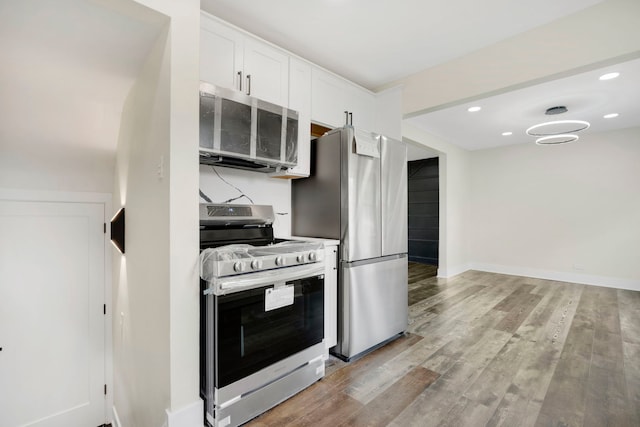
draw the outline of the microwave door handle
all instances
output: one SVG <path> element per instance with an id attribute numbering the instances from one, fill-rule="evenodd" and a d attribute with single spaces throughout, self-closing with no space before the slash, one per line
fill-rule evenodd
<path id="1" fill-rule="evenodd" d="M 242 71 L 239 71 L 237 72 L 239 84 L 239 91 L 242 91 Z"/>

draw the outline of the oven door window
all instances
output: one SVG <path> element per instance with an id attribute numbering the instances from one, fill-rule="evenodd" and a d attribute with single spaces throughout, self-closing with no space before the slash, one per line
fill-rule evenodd
<path id="1" fill-rule="evenodd" d="M 217 345 L 218 353 L 216 374 L 216 387 L 221 388 L 322 341 L 324 334 L 324 296 L 323 292 L 324 282 L 322 276 L 291 281 L 285 285 L 293 287 L 293 303 L 279 308 L 265 310 L 265 299 L 266 291 L 274 286 L 268 286 L 223 296 L 216 297 L 217 319 Z"/>

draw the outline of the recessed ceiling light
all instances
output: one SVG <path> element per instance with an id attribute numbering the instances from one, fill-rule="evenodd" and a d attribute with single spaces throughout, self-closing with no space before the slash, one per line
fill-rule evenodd
<path id="1" fill-rule="evenodd" d="M 611 114 L 607 114 L 603 116 L 603 118 L 608 119 L 617 117 L 620 115 L 617 113 L 609 113 Z"/>
<path id="2" fill-rule="evenodd" d="M 475 106 L 468 108 L 468 111 L 471 112 L 476 112 L 481 110 L 481 107 L 479 106 Z"/>
<path id="3" fill-rule="evenodd" d="M 617 78 L 620 74 L 619 72 L 611 72 L 613 73 L 608 73 L 603 75 L 599 77 L 599 80 L 609 80 Z"/>
<path id="4" fill-rule="evenodd" d="M 504 132 L 503 131 L 502 136 L 509 136 L 513 134 L 511 131 L 507 131 L 509 132 Z"/>
<path id="5" fill-rule="evenodd" d="M 561 134 L 557 135 L 552 135 L 541 137 L 536 140 L 536 144 L 541 145 L 556 145 L 568 143 L 576 141 L 579 139 L 579 135 L 567 134 Z"/>

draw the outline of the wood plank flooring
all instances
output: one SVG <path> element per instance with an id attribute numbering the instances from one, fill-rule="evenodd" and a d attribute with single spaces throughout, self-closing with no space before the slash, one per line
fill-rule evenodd
<path id="1" fill-rule="evenodd" d="M 640 426 L 640 292 L 629 291 L 481 272 L 469 271 L 450 279 L 421 276 L 420 272 L 410 271 L 410 324 L 406 335 L 358 360 L 348 364 L 330 357 L 324 378 L 294 397 L 248 423 L 252 427 L 277 426 L 541 426 Z"/>

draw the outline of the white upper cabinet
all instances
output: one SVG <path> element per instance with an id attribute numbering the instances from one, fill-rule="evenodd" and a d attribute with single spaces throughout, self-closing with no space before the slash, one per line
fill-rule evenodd
<path id="1" fill-rule="evenodd" d="M 400 86 L 396 86 L 377 93 L 376 98 L 375 122 L 377 127 L 376 131 L 388 137 L 398 140 L 402 140 L 402 102 L 403 88 Z"/>
<path id="2" fill-rule="evenodd" d="M 318 68 L 312 68 L 312 102 L 311 117 L 313 121 L 333 128 L 345 125 L 348 119 L 356 127 L 368 130 L 374 131 L 375 101 L 375 96 L 364 89 L 360 88 L 337 76 Z"/>
<path id="3" fill-rule="evenodd" d="M 276 48 L 247 37 L 244 46 L 244 77 L 243 90 L 249 95 L 283 106 L 288 106 L 289 74 L 289 59 L 288 55 Z"/>
<path id="4" fill-rule="evenodd" d="M 230 28 L 225 26 L 203 14 L 201 18 L 200 47 L 200 79 L 215 85 L 240 90 L 240 74 L 244 66 L 244 35 Z"/>
<path id="5" fill-rule="evenodd" d="M 247 35 L 218 21 L 203 13 L 201 17 L 200 72 L 201 80 L 220 86 L 237 90 L 269 102 L 284 106 L 288 106 L 289 55 L 281 50 Z"/>
<path id="6" fill-rule="evenodd" d="M 344 96 L 345 82 L 337 77 L 318 68 L 312 69 L 312 103 L 311 116 L 313 121 L 327 126 L 333 128 L 342 126 L 346 123 L 345 116 L 346 107 L 344 104 Z"/>
<path id="7" fill-rule="evenodd" d="M 274 177 L 289 178 L 308 177 L 310 172 L 310 144 L 311 134 L 310 130 L 311 119 L 311 80 L 312 66 L 307 62 L 291 57 L 289 64 L 289 108 L 299 112 L 298 131 L 298 163 L 296 167 L 273 175 Z"/>
<path id="8" fill-rule="evenodd" d="M 312 121 L 332 128 L 342 127 L 348 122 L 360 129 L 384 134 L 396 139 L 401 139 L 402 101 L 402 88 L 396 88 L 375 94 L 342 78 L 293 55 L 203 12 L 201 16 L 200 79 L 218 86 L 237 90 L 266 101 L 299 111 L 298 163 L 296 167 L 272 174 L 273 177 L 286 178 L 308 177 L 310 172 L 310 125 Z"/>
<path id="9" fill-rule="evenodd" d="M 359 87 L 349 84 L 350 90 L 346 91 L 347 97 L 345 103 L 350 115 L 350 121 L 353 126 L 366 130 L 376 132 L 380 131 L 376 128 L 375 119 L 375 95 L 368 91 Z"/>

